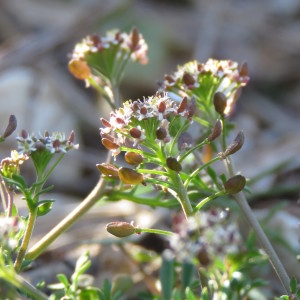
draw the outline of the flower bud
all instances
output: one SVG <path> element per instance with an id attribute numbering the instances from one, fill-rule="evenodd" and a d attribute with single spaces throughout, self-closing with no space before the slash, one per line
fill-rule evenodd
<path id="1" fill-rule="evenodd" d="M 143 175 L 139 173 L 134 170 L 129 168 L 121 167 L 118 171 L 119 176 L 120 180 L 127 184 L 137 184 L 142 183 L 144 179 Z"/>
<path id="2" fill-rule="evenodd" d="M 246 184 L 246 180 L 244 176 L 240 175 L 235 175 L 227 180 L 224 184 L 224 186 L 226 193 L 231 194 L 235 194 L 240 192 L 241 191 L 242 191 Z"/>
<path id="3" fill-rule="evenodd" d="M 127 237 L 135 233 L 136 230 L 134 226 L 131 224 L 127 222 L 112 222 L 108 224 L 107 223 L 106 229 L 109 233 L 117 237 Z"/>
<path id="4" fill-rule="evenodd" d="M 100 119 L 103 125 L 104 126 L 110 128 L 111 127 L 111 123 L 107 120 L 103 118 Z"/>
<path id="5" fill-rule="evenodd" d="M 248 76 L 248 64 L 245 62 L 243 62 L 239 69 L 239 75 L 242 77 Z"/>
<path id="6" fill-rule="evenodd" d="M 227 105 L 227 100 L 225 95 L 221 92 L 216 92 L 213 98 L 213 102 L 216 112 L 220 114 L 221 115 L 223 115 Z"/>
<path id="7" fill-rule="evenodd" d="M 133 127 L 135 128 L 131 128 L 129 132 L 130 134 L 133 138 L 137 138 L 137 139 L 141 137 L 142 133 L 141 130 L 137 129 L 139 128 Z"/>
<path id="8" fill-rule="evenodd" d="M 236 152 L 243 146 L 244 142 L 244 135 L 242 131 L 240 131 L 237 135 L 233 142 L 228 146 L 224 153 L 223 153 L 225 157 L 234 154 Z"/>
<path id="9" fill-rule="evenodd" d="M 166 161 L 168 168 L 169 168 L 174 171 L 179 172 L 182 170 L 182 166 L 181 165 L 177 160 L 176 158 L 172 157 L 168 157 Z"/>
<path id="10" fill-rule="evenodd" d="M 143 156 L 137 153 L 133 152 L 126 152 L 125 156 L 125 160 L 128 164 L 133 165 L 137 165 L 143 162 Z"/>
<path id="11" fill-rule="evenodd" d="M 213 129 L 211 133 L 208 137 L 208 141 L 210 142 L 214 140 L 218 137 L 219 137 L 222 131 L 222 124 L 220 120 L 218 119 L 215 124 Z"/>
<path id="12" fill-rule="evenodd" d="M 195 80 L 191 74 L 187 72 L 186 71 L 183 75 L 183 78 L 182 79 L 184 83 L 185 84 L 190 87 L 191 85 L 192 87 L 195 83 Z"/>
<path id="13" fill-rule="evenodd" d="M 132 51 L 136 50 L 136 49 L 138 46 L 140 40 L 140 36 L 138 31 L 137 28 L 134 27 L 132 30 L 130 35 L 131 43 L 130 47 Z"/>
<path id="14" fill-rule="evenodd" d="M 100 164 L 97 164 L 96 166 L 101 173 L 106 176 L 112 178 L 118 179 L 119 177 L 118 173 L 118 169 L 114 166 L 110 164 L 104 163 Z"/>
<path id="15" fill-rule="evenodd" d="M 180 103 L 178 108 L 177 113 L 181 113 L 185 111 L 187 107 L 187 97 L 184 97 Z"/>

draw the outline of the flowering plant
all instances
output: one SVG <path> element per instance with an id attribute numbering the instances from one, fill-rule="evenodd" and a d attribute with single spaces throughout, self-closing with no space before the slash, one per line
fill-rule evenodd
<path id="1" fill-rule="evenodd" d="M 245 271 L 266 259 L 256 248 L 252 235 L 244 243 L 235 220 L 229 215 L 229 199 L 233 199 L 259 239 L 287 294 L 291 296 L 300 293 L 295 279 L 291 281 L 248 204 L 244 193 L 246 178 L 234 170 L 231 156 L 242 148 L 244 141 L 243 131 L 238 131 L 234 139 L 228 144 L 229 131 L 233 130 L 230 118 L 242 87 L 246 86 L 249 79 L 246 65 L 227 60 L 210 59 L 205 63 L 193 61 L 179 67 L 174 74 L 166 75 L 155 94 L 139 100 L 122 102 L 119 92 L 119 86 L 128 61 L 147 63 L 147 44 L 136 28 L 128 34 L 117 31 L 111 32 L 105 36 L 89 35 L 76 45 L 70 59 L 69 69 L 73 75 L 99 91 L 113 109 L 108 118 L 101 117 L 100 135 L 102 144 L 108 151 L 107 161 L 96 164 L 101 174 L 98 183 L 88 196 L 57 225 L 29 250 L 28 246 L 36 218 L 50 212 L 54 200 L 40 200 L 40 195 L 52 188 L 44 186 L 54 169 L 69 150 L 77 148 L 73 131 L 67 139 L 63 133 L 32 135 L 23 130 L 17 140 L 19 148 L 1 162 L 1 191 L 4 210 L 0 225 L 0 279 L 14 288 L 9 293 L 9 297 L 15 297 L 20 293 L 36 299 L 47 299 L 46 295 L 25 281 L 19 274 L 59 236 L 72 225 L 99 200 L 116 201 L 122 199 L 155 207 L 164 207 L 175 212 L 172 231 L 149 228 L 141 228 L 133 222 L 115 221 L 107 224 L 107 231 L 117 237 L 122 238 L 147 232 L 166 236 L 169 245 L 162 255 L 159 279 L 162 288 L 153 288 L 143 299 L 237 299 L 248 297 L 251 291 L 264 284 L 264 281 L 251 278 Z M 85 272 L 91 264 L 88 253 L 84 253 L 79 259 L 70 280 L 63 274 L 58 275 L 59 283 L 49 287 L 60 292 L 53 292 L 50 299 L 120 299 L 124 291 L 124 285 L 118 289 L 108 281 L 104 282 L 102 288 L 92 286 L 92 282 Z M 32 159 L 36 174 L 36 180 L 30 187 L 19 171 L 21 164 L 28 159 Z M 28 217 L 21 218 L 13 202 L 14 192 L 21 193 L 27 205 Z M 7 127 L 0 139 L 4 141 L 16 128 L 16 118 L 11 116 Z M 217 208 L 210 204 L 218 199 L 224 200 Z M 224 163 L 225 169 L 220 172 L 220 163 Z"/>

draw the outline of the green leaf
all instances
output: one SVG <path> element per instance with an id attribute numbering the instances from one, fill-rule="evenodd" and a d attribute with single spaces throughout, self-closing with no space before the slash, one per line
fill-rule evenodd
<path id="1" fill-rule="evenodd" d="M 57 274 L 57 277 L 59 281 L 63 284 L 65 288 L 67 288 L 71 285 L 70 284 L 65 274 Z"/>
<path id="2" fill-rule="evenodd" d="M 163 259 L 162 266 L 160 272 L 160 279 L 162 287 L 162 290 L 163 300 L 171 300 L 172 298 L 172 294 L 174 283 L 174 258 L 173 258 L 171 253 L 167 252 L 166 255 L 163 255 Z"/>
<path id="3" fill-rule="evenodd" d="M 43 200 L 41 201 L 40 201 L 38 205 L 38 209 L 37 216 L 41 216 L 45 215 L 51 211 L 54 200 Z"/>
<path id="4" fill-rule="evenodd" d="M 182 274 L 181 278 L 182 290 L 182 294 L 184 294 L 188 286 L 189 288 L 192 281 L 195 269 L 194 265 L 190 262 L 184 262 L 182 266 Z"/>
<path id="5" fill-rule="evenodd" d="M 297 290 L 297 281 L 295 277 L 292 277 L 290 281 L 290 289 L 291 293 L 295 294 Z"/>

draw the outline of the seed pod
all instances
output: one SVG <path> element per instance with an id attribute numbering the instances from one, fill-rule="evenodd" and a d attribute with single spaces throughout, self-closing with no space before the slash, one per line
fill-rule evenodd
<path id="1" fill-rule="evenodd" d="M 117 237 L 126 237 L 131 235 L 135 233 L 136 230 L 134 226 L 131 224 L 127 222 L 112 222 L 106 225 L 106 230 L 111 234 Z"/>
<path id="2" fill-rule="evenodd" d="M 163 127 L 159 127 L 156 131 L 156 135 L 157 139 L 162 140 L 164 140 L 167 136 L 167 130 Z"/>
<path id="3" fill-rule="evenodd" d="M 143 156 L 137 153 L 133 152 L 126 152 L 125 156 L 125 160 L 128 164 L 133 165 L 137 165 L 143 162 Z"/>
<path id="4" fill-rule="evenodd" d="M 110 164 L 104 163 L 100 164 L 97 164 L 96 166 L 102 174 L 108 177 L 118 179 L 119 177 L 118 173 L 118 169 L 114 166 Z"/>
<path id="5" fill-rule="evenodd" d="M 10 115 L 8 124 L 2 136 L 3 138 L 7 138 L 9 136 L 14 132 L 17 127 L 17 120 L 15 116 L 14 115 Z"/>
<path id="6" fill-rule="evenodd" d="M 106 138 L 102 138 L 102 140 L 101 141 L 104 147 L 109 150 L 115 150 L 119 148 L 119 145 L 110 140 Z"/>
<path id="7" fill-rule="evenodd" d="M 234 154 L 236 152 L 243 146 L 244 142 L 244 135 L 242 131 L 240 131 L 237 135 L 233 142 L 229 145 L 223 154 L 225 157 Z"/>
<path id="8" fill-rule="evenodd" d="M 224 186 L 226 193 L 231 194 L 235 194 L 240 192 L 241 191 L 242 191 L 246 184 L 246 180 L 244 176 L 240 175 L 235 175 L 227 180 L 224 184 Z"/>
<path id="9" fill-rule="evenodd" d="M 220 114 L 221 115 L 223 115 L 227 105 L 227 101 L 226 96 L 222 93 L 220 92 L 216 92 L 213 98 L 213 102 L 216 112 Z"/>
<path id="10" fill-rule="evenodd" d="M 137 184 L 142 183 L 144 179 L 143 175 L 139 173 L 134 170 L 129 168 L 121 167 L 118 171 L 119 177 L 121 181 L 127 184 Z"/>
<path id="11" fill-rule="evenodd" d="M 182 166 L 181 165 L 177 160 L 176 158 L 172 157 L 168 157 L 166 161 L 168 168 L 177 172 L 180 172 L 182 170 Z"/>
<path id="12" fill-rule="evenodd" d="M 77 78 L 77 79 L 84 80 L 90 77 L 91 76 L 91 72 L 89 67 L 87 63 L 85 61 L 79 60 L 71 60 L 69 63 L 68 68 L 69 66 L 69 71 L 71 72 L 73 76 Z"/>
<path id="13" fill-rule="evenodd" d="M 222 124 L 220 120 L 218 119 L 215 124 L 213 129 L 211 133 L 208 137 L 208 141 L 210 142 L 214 140 L 218 137 L 219 137 L 222 131 Z"/>

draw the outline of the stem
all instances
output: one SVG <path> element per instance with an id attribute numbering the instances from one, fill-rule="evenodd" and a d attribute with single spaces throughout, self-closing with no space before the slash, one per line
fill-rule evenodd
<path id="1" fill-rule="evenodd" d="M 45 249 L 72 225 L 79 219 L 103 196 L 105 191 L 106 181 L 101 177 L 97 184 L 88 196 L 70 213 L 59 223 L 47 234 L 28 251 L 24 259 L 34 259 L 40 255 Z"/>
<path id="2" fill-rule="evenodd" d="M 175 195 L 181 205 L 186 218 L 193 215 L 193 209 L 190 202 L 187 192 L 187 190 L 182 181 L 178 173 L 174 172 L 176 171 L 169 170 L 169 174 L 173 184 L 176 187 L 176 191 L 177 195 Z"/>
<path id="3" fill-rule="evenodd" d="M 172 236 L 173 234 L 173 232 L 163 230 L 155 229 L 140 228 L 136 228 L 136 233 L 139 234 L 143 232 L 158 234 L 166 235 L 168 236 Z"/>
<path id="4" fill-rule="evenodd" d="M 34 210 L 29 212 L 29 216 L 26 229 L 25 232 L 22 243 L 15 262 L 14 265 L 14 267 L 17 273 L 20 272 L 23 260 L 24 260 L 25 254 L 27 250 L 29 243 L 33 230 L 36 218 L 37 218 L 38 207 L 37 206 Z"/>
<path id="5" fill-rule="evenodd" d="M 194 211 L 198 211 L 199 210 L 207 203 L 212 200 L 216 198 L 224 195 L 225 194 L 224 191 L 220 191 L 216 193 L 207 197 L 199 202 L 194 209 Z"/>
<path id="6" fill-rule="evenodd" d="M 288 295 L 290 295 L 290 279 L 283 265 L 274 249 L 266 235 L 263 230 L 256 217 L 249 205 L 247 200 L 243 192 L 241 192 L 234 195 L 234 198 L 242 211 L 248 222 L 258 238 L 268 257 L 270 262 Z M 233 176 L 235 174 L 233 164 L 231 158 L 227 157 L 225 161 L 229 176 Z"/>

